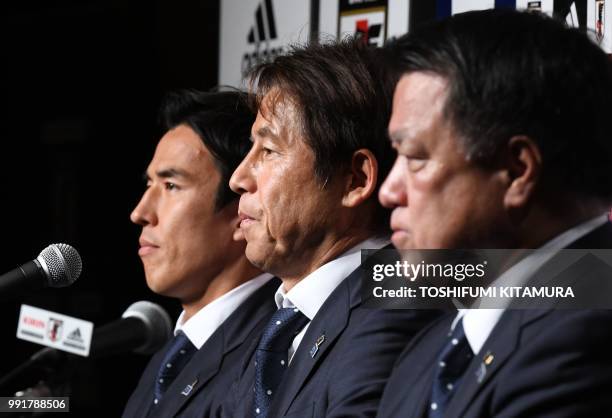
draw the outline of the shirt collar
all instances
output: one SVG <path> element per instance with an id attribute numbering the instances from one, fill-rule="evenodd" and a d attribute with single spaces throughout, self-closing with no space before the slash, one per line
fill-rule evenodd
<path id="1" fill-rule="evenodd" d="M 458 314 L 452 326 L 453 330 L 458 320 L 462 317 L 466 337 L 474 353 L 478 354 L 501 316 L 505 309 L 460 309 Z M 513 285 L 517 286 L 525 283 L 533 274 L 539 268 L 551 258 L 555 253 L 551 251 L 539 254 L 536 250 L 504 272 L 494 283 L 495 285 L 507 282 L 511 280 Z M 560 234 L 543 245 L 540 249 L 548 250 L 561 249 L 603 225 L 608 221 L 608 215 L 605 214 L 586 221 Z"/>
<path id="2" fill-rule="evenodd" d="M 180 331 L 184 332 L 194 346 L 199 350 L 210 337 L 225 320 L 252 294 L 274 277 L 266 272 L 244 283 L 221 296 L 202 308 L 189 319 L 183 323 L 185 311 L 180 314 L 175 326 L 174 335 L 177 335 Z"/>
<path id="3" fill-rule="evenodd" d="M 275 301 L 278 308 L 290 308 L 297 307 L 309 320 L 313 319 L 325 301 L 339 284 L 353 271 L 358 268 L 361 262 L 361 249 L 380 249 L 389 243 L 390 241 L 372 238 L 364 241 L 350 249 L 335 259 L 327 263 L 320 267 L 300 281 L 287 293 L 282 284 L 275 293 Z"/>

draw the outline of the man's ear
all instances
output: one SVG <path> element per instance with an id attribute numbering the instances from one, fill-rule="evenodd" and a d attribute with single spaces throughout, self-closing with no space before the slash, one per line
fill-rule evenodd
<path id="1" fill-rule="evenodd" d="M 348 207 L 355 207 L 361 204 L 369 198 L 374 192 L 376 187 L 378 176 L 378 164 L 376 158 L 370 150 L 366 149 L 360 149 L 353 152 L 350 168 L 348 174 L 342 202 L 343 206 Z"/>
<path id="2" fill-rule="evenodd" d="M 539 146 L 529 137 L 521 135 L 512 137 L 508 143 L 506 151 L 506 167 L 509 183 L 504 198 L 504 206 L 509 209 L 524 208 L 532 196 L 541 176 L 542 164 L 542 156 Z"/>

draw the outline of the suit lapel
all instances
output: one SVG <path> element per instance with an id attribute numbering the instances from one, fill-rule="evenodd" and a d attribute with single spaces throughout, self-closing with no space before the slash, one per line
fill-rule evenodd
<path id="1" fill-rule="evenodd" d="M 234 411 L 232 416 L 237 417 L 247 416 L 246 408 L 247 408 L 252 397 L 252 385 L 254 381 L 254 367 L 252 367 L 253 356 L 259 342 L 260 333 L 254 334 L 250 341 L 245 342 L 245 344 L 249 344 L 241 359 L 240 371 L 238 380 L 238 384 L 236 388 L 236 393 L 233 397 L 233 402 L 232 407 Z M 265 325 L 265 322 L 260 329 L 261 331 Z"/>
<path id="2" fill-rule="evenodd" d="M 146 418 L 153 404 L 154 383 L 156 378 L 157 371 L 164 355 L 171 343 L 170 339 L 160 351 L 153 356 L 145 371 L 141 380 L 138 385 L 133 396 L 137 401 L 137 406 L 129 416 L 133 418 Z"/>
<path id="3" fill-rule="evenodd" d="M 453 411 L 452 416 L 462 416 L 469 405 L 479 392 L 503 365 L 517 348 L 522 328 L 541 317 L 550 311 L 551 307 L 546 305 L 546 309 L 508 310 L 503 314 L 498 323 L 478 354 L 471 363 L 460 386 L 448 405 L 446 411 Z M 567 248 L 612 248 L 612 224 L 608 222 L 588 234 L 570 244 Z M 531 278 L 531 282 L 538 280 L 538 275 L 548 267 L 545 263 Z"/>
<path id="4" fill-rule="evenodd" d="M 506 311 L 478 354 L 474 358 L 466 371 L 462 381 L 446 408 L 447 413 L 452 412 L 452 416 L 461 416 L 464 410 L 470 404 L 472 400 L 481 389 L 492 377 L 507 360 L 516 348 L 518 341 L 520 323 L 517 317 L 521 315 L 521 311 Z"/>
<path id="5" fill-rule="evenodd" d="M 133 416 L 136 418 L 144 418 L 148 416 L 149 411 L 153 405 L 153 398 L 154 386 L 152 381 L 145 386 L 144 385 L 143 397 L 142 395 L 140 405 L 135 412 L 136 415 Z M 152 377 L 155 379 L 155 376 Z"/>
<path id="6" fill-rule="evenodd" d="M 169 417 L 173 416 L 197 393 L 217 374 L 225 354 L 222 329 L 220 327 L 211 337 L 201 349 L 197 351 L 193 357 L 169 387 L 160 405 L 155 411 L 154 416 L 165 417 Z"/>
<path id="7" fill-rule="evenodd" d="M 310 324 L 297 350 L 294 355 L 289 368 L 281 384 L 285 389 L 278 393 L 278 397 L 275 397 L 270 408 L 270 416 L 281 416 L 285 414 L 310 375 L 332 347 L 347 326 L 350 310 L 361 302 L 359 288 L 361 277 L 361 268 L 357 268 L 339 284 L 322 306 Z"/>
<path id="8" fill-rule="evenodd" d="M 168 389 L 155 416 L 167 417 L 176 415 L 184 405 L 198 393 L 205 388 L 211 379 L 217 375 L 225 356 L 234 350 L 260 329 L 274 311 L 275 307 L 272 295 L 281 283 L 276 279 L 272 279 L 253 294 L 224 322 L 197 352 Z"/>
<path id="9" fill-rule="evenodd" d="M 153 404 L 153 390 L 154 392 L 153 380 L 150 382 L 143 386 L 142 389 L 141 395 L 139 400 L 139 404 L 138 408 L 134 410 L 134 414 L 129 416 L 136 418 L 143 418 L 147 417 L 149 410 Z M 155 376 L 152 378 L 155 379 Z"/>
<path id="10" fill-rule="evenodd" d="M 426 414 L 430 399 L 434 372 L 435 368 L 434 363 L 436 361 L 440 347 L 450 329 L 455 313 L 449 314 L 445 319 L 440 320 L 431 330 L 424 335 L 423 339 L 418 338 L 410 342 L 410 351 L 409 358 L 419 359 L 420 360 L 409 365 L 413 368 L 409 372 L 412 378 L 409 378 L 411 387 L 407 388 L 405 392 L 409 394 L 403 405 L 413 405 L 410 409 L 411 415 L 407 415 L 407 418 L 421 418 L 428 415 Z"/>
<path id="11" fill-rule="evenodd" d="M 517 349 L 522 328 L 528 324 L 536 320 L 550 311 L 550 309 L 534 309 L 532 310 L 508 310 L 503 314 L 498 323 L 478 354 L 472 361 L 466 372 L 464 377 L 455 394 L 447 406 L 446 411 L 453 411 L 452 416 L 462 416 L 467 408 L 482 388 L 486 385 Z"/>
<path id="12" fill-rule="evenodd" d="M 281 411 L 281 416 L 285 414 L 310 374 L 324 357 L 348 323 L 349 309 L 349 299 L 348 286 L 344 282 L 333 293 L 334 297 L 328 298 L 308 327 L 297 350 L 294 355 L 288 370 L 281 384 L 285 389 L 278 393 L 278 397 L 274 399 L 270 408 L 270 416 L 276 416 L 275 411 Z"/>
<path id="13" fill-rule="evenodd" d="M 273 401 L 270 407 L 269 416 L 281 416 L 286 414 L 292 403 L 311 374 L 333 346 L 335 342 L 347 326 L 351 310 L 362 303 L 361 294 L 361 283 L 363 272 L 363 267 L 359 266 L 341 282 L 323 304 L 310 324 L 293 358 L 287 373 L 280 384 L 285 388 Z M 392 245 L 387 245 L 384 250 L 392 249 Z"/>

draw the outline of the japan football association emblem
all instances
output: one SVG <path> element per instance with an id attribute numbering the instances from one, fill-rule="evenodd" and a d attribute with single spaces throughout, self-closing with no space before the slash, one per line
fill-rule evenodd
<path id="1" fill-rule="evenodd" d="M 49 339 L 53 342 L 57 341 L 61 338 L 63 327 L 63 321 L 58 319 L 50 318 L 47 328 L 47 335 Z"/>

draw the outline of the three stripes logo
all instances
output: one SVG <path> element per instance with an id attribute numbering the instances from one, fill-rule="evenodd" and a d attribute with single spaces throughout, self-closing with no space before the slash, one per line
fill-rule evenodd
<path id="1" fill-rule="evenodd" d="M 587 25 L 587 4 L 586 0 L 554 0 L 554 6 L 553 17 L 566 22 L 571 27 L 580 28 L 586 31 Z"/>
<path id="2" fill-rule="evenodd" d="M 258 44 L 263 41 L 267 43 L 271 40 L 277 38 L 275 19 L 272 6 L 272 0 L 266 0 L 258 5 L 255 15 L 255 25 L 251 28 L 247 38 L 249 44 Z"/>
<path id="3" fill-rule="evenodd" d="M 241 69 L 243 77 L 247 74 L 249 69 L 253 66 L 272 59 L 276 56 L 282 54 L 285 49 L 281 46 L 275 48 L 271 47 L 271 41 L 277 40 L 277 29 L 272 0 L 262 0 L 258 6 L 255 12 L 253 25 L 250 29 L 247 36 L 247 41 L 249 45 L 254 45 L 255 49 L 244 54 L 242 60 Z"/>
<path id="4" fill-rule="evenodd" d="M 63 345 L 77 349 L 81 350 L 85 350 L 84 341 L 81 332 L 79 328 L 75 328 L 66 338 L 63 342 Z"/>
<path id="5" fill-rule="evenodd" d="M 70 333 L 67 337 L 67 339 L 82 343 L 83 343 L 83 339 L 79 328 L 76 328 L 75 330 Z"/>

